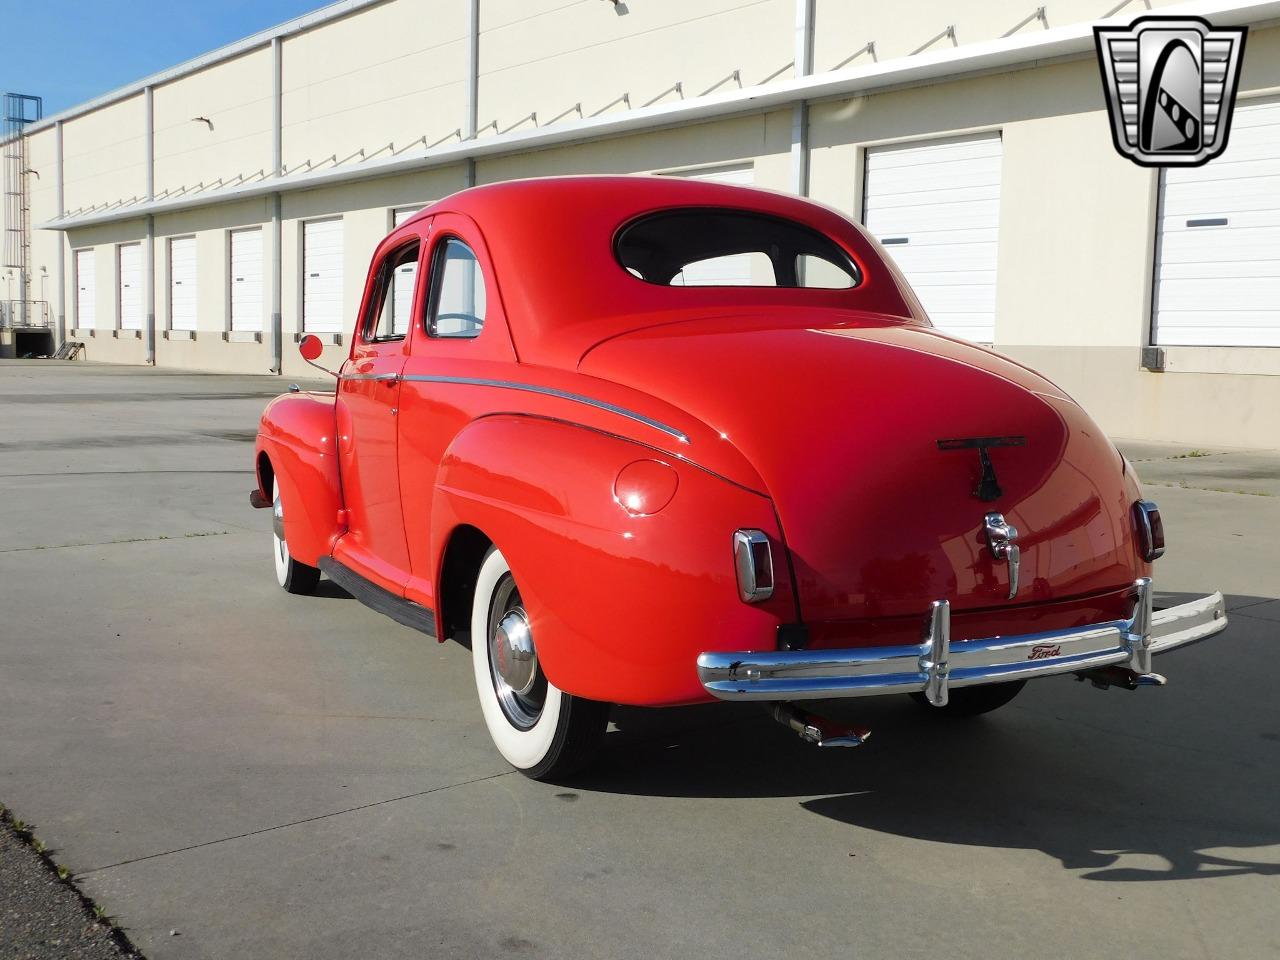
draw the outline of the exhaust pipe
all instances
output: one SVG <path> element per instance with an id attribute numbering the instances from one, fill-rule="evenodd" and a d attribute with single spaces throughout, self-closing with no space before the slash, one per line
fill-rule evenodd
<path id="1" fill-rule="evenodd" d="M 1074 674 L 1078 681 L 1088 680 L 1096 689 L 1105 690 L 1114 686 L 1129 690 L 1135 690 L 1147 686 L 1164 686 L 1167 681 L 1163 675 L 1152 673 L 1139 673 L 1124 667 L 1112 665 Z"/>
<path id="2" fill-rule="evenodd" d="M 865 743 L 870 737 L 870 730 L 865 728 L 855 728 L 838 725 L 824 718 L 799 710 L 794 704 L 783 702 L 766 704 L 766 708 L 774 720 L 798 734 L 802 740 L 820 747 L 857 747 Z"/>

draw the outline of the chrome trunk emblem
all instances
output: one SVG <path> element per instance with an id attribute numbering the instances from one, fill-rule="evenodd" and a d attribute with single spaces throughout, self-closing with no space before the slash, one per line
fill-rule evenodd
<path id="1" fill-rule="evenodd" d="M 1003 560 L 1007 562 L 1009 571 L 1009 588 L 1008 599 L 1013 599 L 1017 594 L 1019 583 L 1020 549 L 1016 542 L 1018 535 L 1017 529 L 1008 523 L 1001 513 L 987 513 L 984 519 L 984 533 L 987 545 L 996 561 Z"/>

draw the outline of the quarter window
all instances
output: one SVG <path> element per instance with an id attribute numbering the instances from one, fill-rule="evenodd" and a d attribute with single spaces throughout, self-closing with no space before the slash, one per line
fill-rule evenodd
<path id="1" fill-rule="evenodd" d="M 456 238 L 446 238 L 437 252 L 428 329 L 430 336 L 441 338 L 473 338 L 479 335 L 483 327 L 486 309 L 486 290 L 482 269 L 474 253 L 468 245 Z"/>

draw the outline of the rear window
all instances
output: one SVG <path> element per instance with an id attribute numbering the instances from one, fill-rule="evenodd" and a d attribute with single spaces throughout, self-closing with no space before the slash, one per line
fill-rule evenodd
<path id="1" fill-rule="evenodd" d="M 664 211 L 640 218 L 621 230 L 614 246 L 618 261 L 629 273 L 648 283 L 673 286 L 733 286 L 844 289 L 856 286 L 860 279 L 856 265 L 833 241 L 816 231 L 789 220 L 743 211 L 706 208 Z"/>

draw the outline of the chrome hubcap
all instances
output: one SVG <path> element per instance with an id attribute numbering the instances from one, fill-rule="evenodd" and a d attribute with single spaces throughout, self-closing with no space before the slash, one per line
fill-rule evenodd
<path id="1" fill-rule="evenodd" d="M 288 558 L 287 546 L 284 536 L 282 503 L 278 495 L 273 502 L 272 515 L 274 547 L 278 573 L 283 565 L 287 564 Z"/>
<path id="2" fill-rule="evenodd" d="M 500 679 L 508 685 L 516 694 L 525 695 L 530 691 L 536 678 L 537 662 L 527 618 L 523 610 L 516 609 L 507 614 L 498 625 L 491 642 L 494 667 Z"/>
<path id="3" fill-rule="evenodd" d="M 530 729 L 541 715 L 546 695 L 546 679 L 540 670 L 529 621 L 512 579 L 508 575 L 496 589 L 491 609 L 488 648 L 491 678 L 501 708 L 508 721 L 518 729 Z"/>

